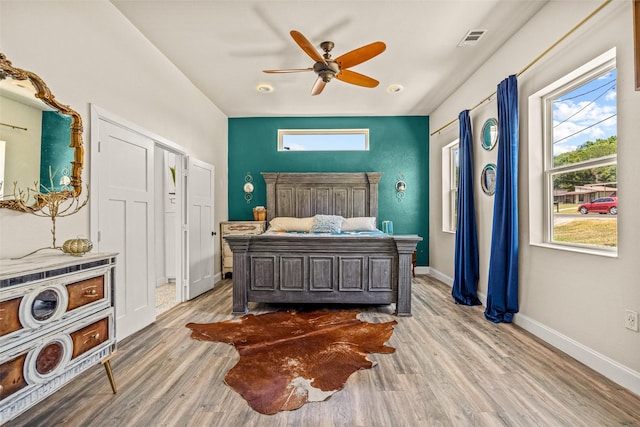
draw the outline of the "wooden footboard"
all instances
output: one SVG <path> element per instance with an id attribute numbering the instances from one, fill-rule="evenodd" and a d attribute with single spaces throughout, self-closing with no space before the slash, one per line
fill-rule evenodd
<path id="1" fill-rule="evenodd" d="M 233 252 L 233 314 L 240 315 L 248 312 L 248 302 L 287 303 L 396 304 L 396 315 L 401 316 L 411 316 L 411 271 L 412 255 L 421 237 L 414 235 L 400 236 L 308 236 L 303 238 L 294 236 L 264 235 L 232 235 L 225 237 Z"/>

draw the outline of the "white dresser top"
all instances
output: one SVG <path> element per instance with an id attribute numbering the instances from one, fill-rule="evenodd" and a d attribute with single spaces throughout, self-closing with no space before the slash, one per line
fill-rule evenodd
<path id="1" fill-rule="evenodd" d="M 0 288 L 8 286 L 8 284 L 2 282 L 11 278 L 27 274 L 33 274 L 42 273 L 47 271 L 56 270 L 58 274 L 63 274 L 81 269 L 85 269 L 104 264 L 109 264 L 100 261 L 114 257 L 118 254 L 116 253 L 107 253 L 91 252 L 87 253 L 83 256 L 74 256 L 60 252 L 38 253 L 20 259 L 0 259 Z"/>

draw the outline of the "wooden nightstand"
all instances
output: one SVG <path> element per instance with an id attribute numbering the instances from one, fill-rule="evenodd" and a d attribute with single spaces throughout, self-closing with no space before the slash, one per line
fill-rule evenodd
<path id="1" fill-rule="evenodd" d="M 230 235 L 251 235 L 260 234 L 264 232 L 266 228 L 266 222 L 262 221 L 229 221 L 229 222 L 220 222 L 221 236 L 221 252 L 222 264 L 221 273 L 223 278 L 227 277 L 228 274 L 233 272 L 233 255 L 229 246 L 224 237 Z"/>

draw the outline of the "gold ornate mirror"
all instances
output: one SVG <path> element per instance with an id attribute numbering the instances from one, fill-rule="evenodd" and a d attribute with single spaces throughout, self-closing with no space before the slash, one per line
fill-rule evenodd
<path id="1" fill-rule="evenodd" d="M 82 190 L 81 174 L 83 165 L 84 151 L 82 136 L 82 120 L 79 114 L 68 106 L 60 104 L 40 77 L 32 72 L 14 67 L 4 54 L 0 53 L 0 208 L 7 208 L 25 211 L 24 205 L 15 200 L 14 181 L 17 188 L 24 190 L 34 187 L 34 183 L 38 182 L 36 190 L 41 193 L 59 193 L 61 199 L 79 196 Z M 27 210 L 36 210 L 40 207 L 37 199 Z"/>

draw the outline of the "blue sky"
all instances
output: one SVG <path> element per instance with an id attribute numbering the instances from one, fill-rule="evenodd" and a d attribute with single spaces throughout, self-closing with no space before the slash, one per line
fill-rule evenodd
<path id="1" fill-rule="evenodd" d="M 580 145 L 587 141 L 594 141 L 598 139 L 604 139 L 617 134 L 616 83 L 616 69 L 556 98 L 553 102 L 553 115 L 554 127 L 553 131 L 554 149 L 554 156 L 563 153 L 573 151 Z"/>
<path id="2" fill-rule="evenodd" d="M 333 133 L 329 132 L 325 133 L 318 133 L 282 134 L 283 148 L 292 151 L 360 151 L 366 149 L 366 138 L 364 133 Z"/>

